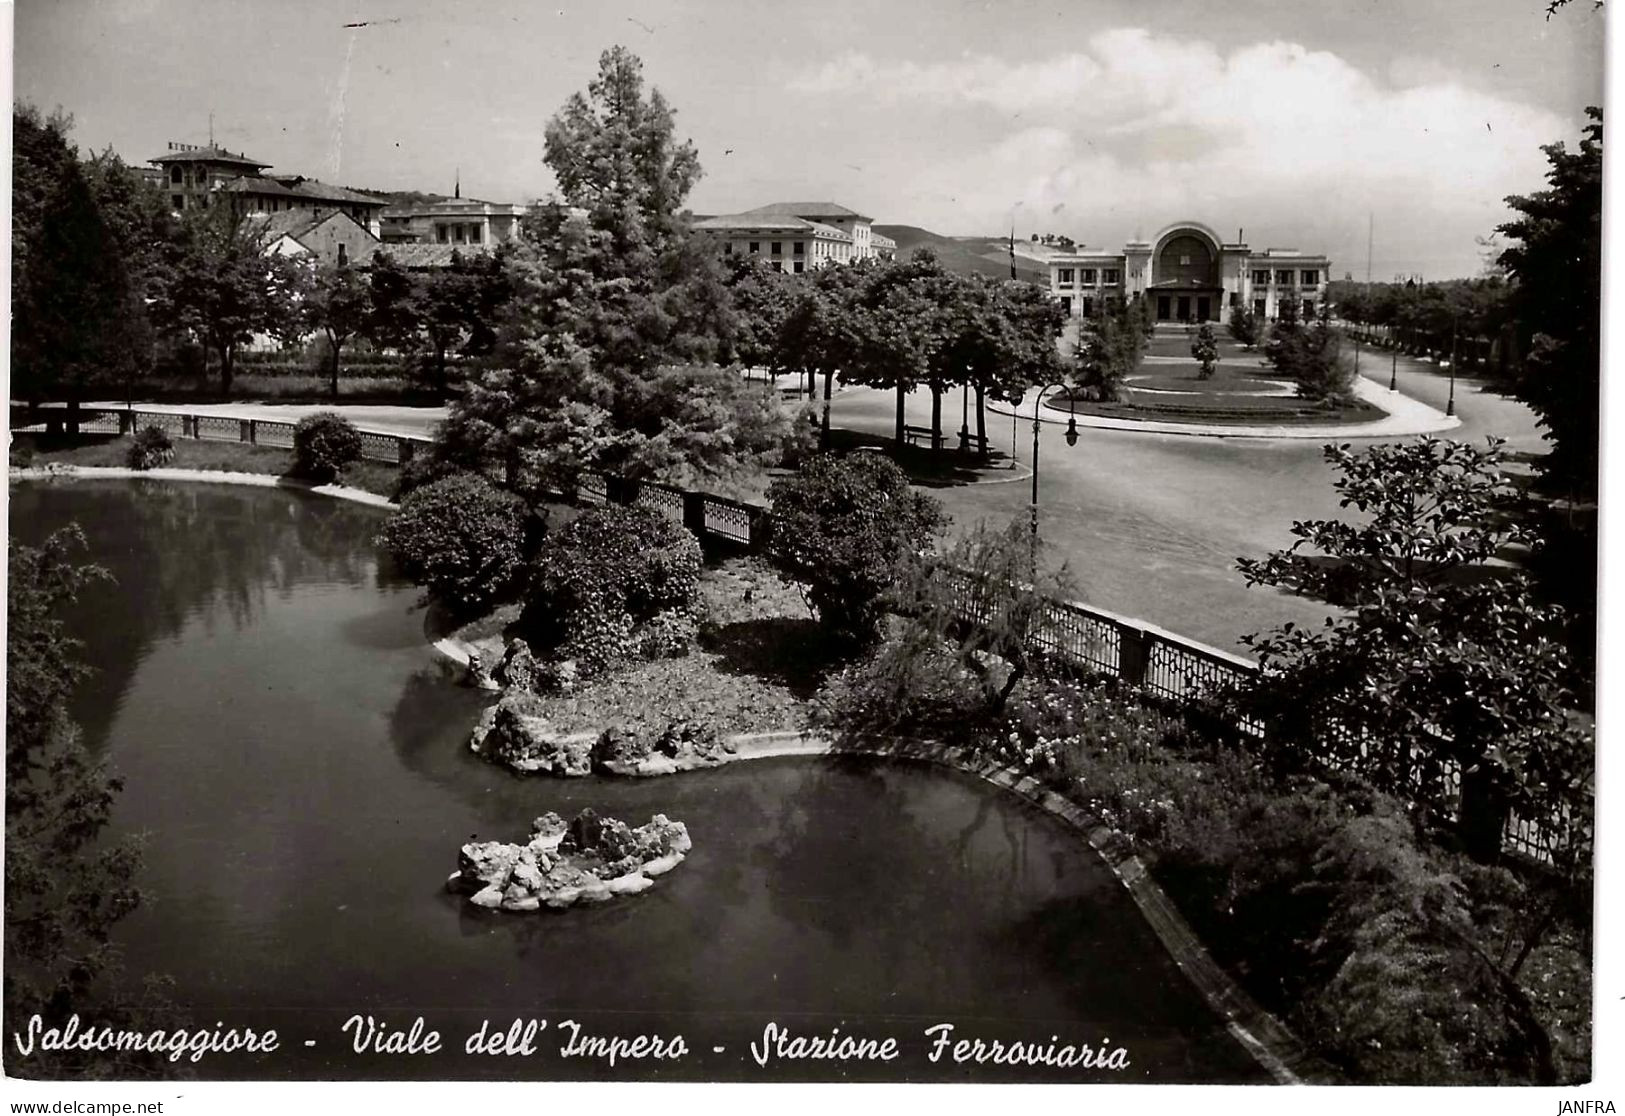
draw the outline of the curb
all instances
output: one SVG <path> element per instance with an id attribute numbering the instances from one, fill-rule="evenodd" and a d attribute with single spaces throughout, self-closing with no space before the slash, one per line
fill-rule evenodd
<path id="1" fill-rule="evenodd" d="M 61 479 L 139 479 L 226 484 L 251 487 L 280 488 L 302 491 L 393 511 L 398 505 L 386 498 L 364 490 L 341 485 L 320 485 L 278 475 L 159 467 L 147 470 L 137 470 L 126 467 L 60 464 L 8 470 L 8 480 L 27 481 Z"/>
<path id="2" fill-rule="evenodd" d="M 1321 1074 L 1310 1068 L 1311 1056 L 1286 1026 L 1255 1002 L 1212 958 L 1178 910 L 1134 854 L 1128 841 L 1091 813 L 1014 768 L 966 756 L 959 750 L 930 742 L 906 740 L 898 747 L 841 748 L 822 740 L 822 753 L 812 751 L 811 742 L 821 739 L 804 733 L 759 734 L 805 740 L 804 750 L 766 751 L 738 758 L 763 758 L 771 754 L 793 755 L 850 753 L 931 763 L 970 775 L 1018 797 L 1076 830 L 1129 893 L 1156 937 L 1208 1006 L 1225 1023 L 1228 1033 L 1281 1085 L 1318 1084 Z"/>
<path id="3" fill-rule="evenodd" d="M 1228 426 L 1117 418 L 1060 412 L 1040 416 L 1040 421 L 1061 426 L 1073 418 L 1080 427 L 1172 435 L 1222 438 L 1287 439 L 1334 441 L 1345 438 L 1386 438 L 1434 434 L 1461 427 L 1460 416 L 1447 416 L 1429 405 L 1399 393 L 1390 393 L 1386 387 L 1362 375 L 1355 380 L 1355 390 L 1361 397 L 1389 412 L 1385 418 L 1371 422 L 1341 425 Z M 1014 408 L 1015 417 L 1032 420 L 1034 408 L 1024 400 Z M 987 406 L 997 414 L 1012 415 L 1012 407 L 990 400 Z M 1396 398 L 1404 404 L 1396 408 Z"/>

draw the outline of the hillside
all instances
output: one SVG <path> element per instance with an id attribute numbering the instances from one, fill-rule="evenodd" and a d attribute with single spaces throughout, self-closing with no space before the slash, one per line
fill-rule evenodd
<path id="1" fill-rule="evenodd" d="M 949 237 L 914 226 L 894 224 L 875 224 L 873 229 L 897 242 L 897 259 L 907 259 L 917 247 L 931 248 L 943 266 L 951 271 L 962 274 L 976 273 L 999 278 L 1009 278 L 1010 272 L 1007 240 L 996 237 Z M 1029 245 L 1017 241 L 1016 273 L 1018 279 L 1044 286 L 1048 285 L 1048 269 L 1032 257 Z"/>

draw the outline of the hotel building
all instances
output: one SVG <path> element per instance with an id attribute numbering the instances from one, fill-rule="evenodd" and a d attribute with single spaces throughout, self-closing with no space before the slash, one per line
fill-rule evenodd
<path id="1" fill-rule="evenodd" d="M 895 252 L 895 242 L 872 230 L 872 219 L 840 205 L 824 202 L 774 203 L 737 214 L 709 217 L 695 221 L 694 229 L 719 241 L 724 255 L 759 254 L 780 271 L 799 273 L 833 262 L 847 262 L 872 257 L 891 258 Z"/>

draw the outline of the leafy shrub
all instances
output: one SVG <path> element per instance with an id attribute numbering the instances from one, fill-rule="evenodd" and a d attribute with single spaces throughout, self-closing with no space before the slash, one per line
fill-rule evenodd
<path id="1" fill-rule="evenodd" d="M 687 656 L 697 643 L 699 634 L 697 619 L 691 611 L 684 609 L 667 609 L 655 614 L 637 630 L 637 657 L 650 660 Z"/>
<path id="2" fill-rule="evenodd" d="M 686 647 L 692 640 L 692 613 L 697 603 L 702 557 L 698 542 L 690 532 L 661 513 L 641 507 L 608 506 L 583 513 L 543 543 L 531 567 L 525 608 L 519 622 L 536 648 L 549 650 L 556 658 L 576 660 L 583 677 L 602 672 L 635 654 Z M 691 616 L 686 623 L 677 619 L 677 614 Z"/>
<path id="3" fill-rule="evenodd" d="M 808 458 L 796 475 L 774 481 L 767 494 L 772 506 L 768 555 L 785 579 L 807 586 L 807 595 L 821 622 L 832 635 L 861 644 L 877 639 L 884 610 L 883 594 L 892 586 L 903 563 L 927 549 L 947 524 L 939 503 L 929 496 L 913 492 L 903 471 L 889 459 L 868 452 L 841 456 L 822 454 Z"/>
<path id="4" fill-rule="evenodd" d="M 898 734 L 931 738 L 958 744 L 972 744 L 985 738 L 990 722 L 983 683 L 961 659 L 956 646 L 919 627 L 907 626 L 868 655 L 830 677 L 814 699 L 811 714 L 814 724 L 849 737 Z"/>
<path id="5" fill-rule="evenodd" d="M 1040 568 L 1034 579 L 1032 541 L 1024 523 L 1014 522 L 1000 530 L 980 523 L 941 555 L 905 563 L 887 602 L 901 615 L 879 650 L 864 663 L 832 679 L 821 701 L 819 714 L 829 726 L 861 733 L 900 731 L 962 742 L 1001 722 L 1010 699 L 1043 664 L 1032 637 L 1053 602 L 1078 596 L 1068 567 Z"/>
<path id="6" fill-rule="evenodd" d="M 431 452 L 417 454 L 409 461 L 398 469 L 394 497 L 396 501 L 400 501 L 414 490 L 454 475 L 475 475 L 470 471 Z"/>
<path id="7" fill-rule="evenodd" d="M 128 450 L 127 459 L 130 468 L 143 471 L 168 464 L 174 458 L 175 450 L 169 434 L 161 427 L 153 425 L 139 430 L 134 436 Z"/>
<path id="8" fill-rule="evenodd" d="M 345 467 L 359 459 L 361 454 L 361 437 L 353 424 L 340 415 L 330 412 L 320 412 L 305 416 L 296 425 L 293 438 L 294 473 L 325 483 L 334 480 Z"/>
<path id="9" fill-rule="evenodd" d="M 1171 745 L 1159 716 L 1137 708 L 1132 695 L 1050 682 L 1017 695 L 1004 748 L 1028 747 L 1017 759 L 1128 837 L 1215 957 L 1329 1061 L 1353 1080 L 1369 1083 L 1550 1082 L 1556 1073 L 1551 1035 L 1507 964 L 1506 945 L 1516 939 L 1512 914 L 1525 900 L 1516 878 L 1431 845 L 1403 804 L 1356 781 L 1277 776 L 1258 758 L 1236 748 Z"/>
<path id="10" fill-rule="evenodd" d="M 511 593 L 524 566 L 528 511 L 523 501 L 474 474 L 457 473 L 412 490 L 402 499 L 399 510 L 388 520 L 378 541 L 394 558 L 404 573 L 457 611 L 472 614 L 484 611 Z"/>

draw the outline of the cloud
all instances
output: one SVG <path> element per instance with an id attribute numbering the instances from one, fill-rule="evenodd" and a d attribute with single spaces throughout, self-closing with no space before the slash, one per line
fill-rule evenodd
<path id="1" fill-rule="evenodd" d="M 1344 238 L 1342 243 L 1304 243 L 1349 255 L 1353 237 L 1363 258 L 1365 213 L 1375 211 L 1389 253 L 1430 260 L 1455 259 L 1465 271 L 1478 265 L 1474 240 L 1504 218 L 1504 195 L 1540 188 L 1546 164 L 1539 148 L 1575 129 L 1557 115 L 1475 88 L 1414 58 L 1379 79 L 1334 53 L 1287 42 L 1258 42 L 1223 51 L 1210 42 L 1161 36 L 1138 28 L 1094 34 L 1083 49 L 1011 62 L 981 54 L 930 63 L 882 61 L 850 51 L 792 79 L 792 88 L 838 107 L 845 99 L 940 115 L 932 179 L 954 183 L 959 213 L 910 213 L 901 219 L 1001 226 L 1018 201 L 1035 216 L 1063 203 L 1092 244 L 1107 244 L 1131 223 L 1151 226 L 1186 217 L 1253 226 L 1262 235 Z"/>

